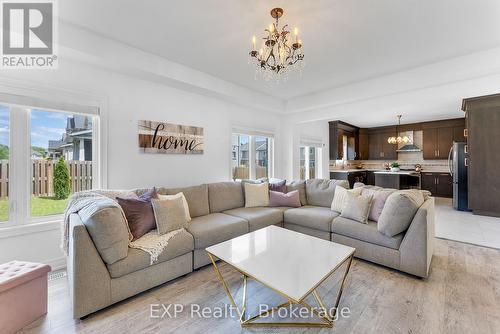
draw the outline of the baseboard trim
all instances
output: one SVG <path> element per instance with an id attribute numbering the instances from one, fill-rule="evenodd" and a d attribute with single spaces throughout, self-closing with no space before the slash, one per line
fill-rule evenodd
<path id="1" fill-rule="evenodd" d="M 59 257 L 61 258 L 56 258 L 54 259 L 43 261 L 44 264 L 47 264 L 51 266 L 52 271 L 60 270 L 61 269 L 65 269 L 67 265 L 66 262 L 66 257 Z"/>

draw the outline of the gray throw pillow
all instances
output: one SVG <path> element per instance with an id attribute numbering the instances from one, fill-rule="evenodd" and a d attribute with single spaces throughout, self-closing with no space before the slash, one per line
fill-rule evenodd
<path id="1" fill-rule="evenodd" d="M 347 218 L 362 223 L 366 224 L 368 220 L 368 217 L 373 196 L 371 195 L 367 195 L 365 196 L 350 192 L 347 192 L 346 198 L 340 217 Z"/>
<path id="2" fill-rule="evenodd" d="M 296 181 L 292 181 L 288 184 L 286 186 L 286 191 L 289 192 L 296 190 L 298 190 L 301 204 L 303 206 L 308 204 L 307 201 L 306 194 L 305 181 L 303 180 L 298 180 Z"/>
<path id="3" fill-rule="evenodd" d="M 188 222 L 186 208 L 183 197 L 179 196 L 173 196 L 167 199 L 153 199 L 151 203 L 154 211 L 157 229 L 158 234 L 162 235 L 179 229 L 187 227 Z"/>
<path id="4" fill-rule="evenodd" d="M 391 194 L 387 199 L 381 214 L 379 218 L 377 227 L 379 232 L 390 237 L 394 236 L 407 230 L 411 223 L 418 209 L 424 202 L 424 194 L 419 190 L 404 190 L 400 191 L 397 191 Z"/>

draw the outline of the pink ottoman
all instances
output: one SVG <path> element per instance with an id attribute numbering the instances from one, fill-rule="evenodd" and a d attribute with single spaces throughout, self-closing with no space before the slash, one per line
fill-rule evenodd
<path id="1" fill-rule="evenodd" d="M 44 264 L 16 261 L 11 261 L 0 265 L 0 333 L 14 333 L 43 315 L 47 313 L 47 273 L 51 270 L 50 266 Z"/>

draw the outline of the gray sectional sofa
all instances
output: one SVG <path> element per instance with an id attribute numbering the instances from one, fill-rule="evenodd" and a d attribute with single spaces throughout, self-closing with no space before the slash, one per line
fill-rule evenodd
<path id="1" fill-rule="evenodd" d="M 70 224 L 68 270 L 74 317 L 80 318 L 119 301 L 193 271 L 210 263 L 204 248 L 270 225 L 276 225 L 320 238 L 355 247 L 357 257 L 421 277 L 427 277 L 431 259 L 434 234 L 434 198 L 427 198 L 415 215 L 408 230 L 393 237 L 388 237 L 377 231 L 377 223 L 362 224 L 342 217 L 330 209 L 336 185 L 344 181 L 326 180 L 294 181 L 288 188 L 300 190 L 302 208 L 270 207 L 245 208 L 244 192 L 239 182 L 223 182 L 176 189 L 158 188 L 159 194 L 174 194 L 182 191 L 186 197 L 192 219 L 187 229 L 173 237 L 156 262 L 151 265 L 149 255 L 141 250 L 129 248 L 123 237 L 127 235 L 125 231 L 116 231 L 127 227 L 112 220 L 120 219 L 113 208 L 104 208 L 93 216 L 73 214 L 69 217 Z M 110 254 L 124 254 L 119 256 L 107 256 Z M 139 195 L 143 190 L 135 190 Z"/>

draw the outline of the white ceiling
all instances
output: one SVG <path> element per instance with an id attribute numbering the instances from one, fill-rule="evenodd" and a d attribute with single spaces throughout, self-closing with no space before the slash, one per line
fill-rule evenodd
<path id="1" fill-rule="evenodd" d="M 263 93 L 284 99 L 300 96 L 447 59 L 500 46 L 500 0 L 376 0 L 255 1 L 189 0 L 178 1 L 84 0 L 59 0 L 59 14 L 62 20 L 151 53 Z M 247 63 L 252 34 L 259 36 L 271 21 L 269 10 L 277 5 L 284 8 L 283 22 L 299 28 L 304 47 L 306 66 L 301 78 L 291 77 L 288 82 L 277 85 L 254 80 L 254 68 Z"/>

